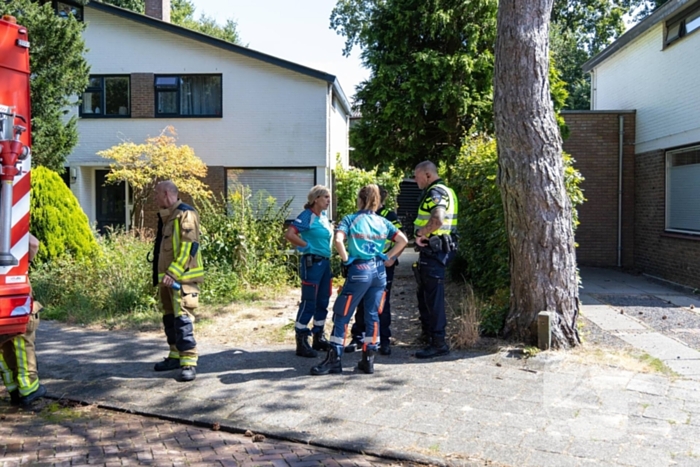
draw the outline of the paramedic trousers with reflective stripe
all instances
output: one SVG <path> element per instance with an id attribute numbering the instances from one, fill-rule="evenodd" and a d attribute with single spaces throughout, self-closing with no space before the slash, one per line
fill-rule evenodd
<path id="1" fill-rule="evenodd" d="M 194 336 L 194 310 L 198 304 L 198 296 L 199 292 L 197 284 L 182 284 L 181 289 L 177 290 L 167 287 L 159 287 L 161 300 L 163 308 L 163 322 L 165 332 L 170 349 L 169 358 L 180 359 L 180 367 L 197 365 L 197 355 L 196 342 Z"/>
<path id="2" fill-rule="evenodd" d="M 446 265 L 451 261 L 454 256 L 454 251 L 439 259 L 431 255 L 421 252 L 419 258 L 421 284 L 418 286 L 417 293 L 418 304 L 423 332 L 435 337 L 445 337 L 446 320 L 444 291 L 444 285 Z"/>
<path id="3" fill-rule="evenodd" d="M 380 342 L 388 342 L 391 335 L 390 324 L 391 326 L 391 307 L 390 303 L 391 291 L 396 264 L 386 268 L 386 283 L 384 304 L 382 312 L 379 316 L 379 328 Z M 360 336 L 368 331 L 365 323 L 364 302 L 359 302 L 357 310 L 357 314 L 355 317 L 355 321 L 351 329 L 351 336 Z"/>
<path id="4" fill-rule="evenodd" d="M 35 350 L 35 338 L 40 319 L 38 313 L 32 313 L 27 324 L 26 332 L 6 342 L 2 346 L 2 352 L 0 355 L 0 372 L 2 376 L 4 384 L 9 392 L 19 389 L 20 396 L 26 396 L 37 390 L 39 386 L 39 382 Z"/>
<path id="5" fill-rule="evenodd" d="M 332 288 L 332 280 L 330 260 L 324 259 L 307 263 L 306 255 L 300 258 L 300 273 L 302 284 L 301 300 L 295 323 L 295 331 L 298 333 L 308 334 L 308 325 L 313 316 L 313 326 L 312 333 L 322 332 L 328 312 L 328 306 L 330 299 Z"/>
<path id="6" fill-rule="evenodd" d="M 330 340 L 331 344 L 340 349 L 340 355 L 345 345 L 345 340 L 348 325 L 357 306 L 362 300 L 364 307 L 365 333 L 364 342 L 368 349 L 376 350 L 379 337 L 379 323 L 378 316 L 382 309 L 385 295 L 386 281 L 386 274 L 385 267 L 381 258 L 364 261 L 355 261 L 349 266 L 348 275 L 342 289 L 334 304 L 334 323 Z"/>

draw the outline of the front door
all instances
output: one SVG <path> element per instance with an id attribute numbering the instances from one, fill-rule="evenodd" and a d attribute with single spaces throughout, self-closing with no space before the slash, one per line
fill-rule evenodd
<path id="1" fill-rule="evenodd" d="M 106 184 L 105 178 L 109 171 L 107 170 L 96 170 L 96 214 L 97 228 L 100 233 L 105 233 L 106 227 L 110 226 L 113 228 L 124 228 L 126 219 L 126 205 L 125 182 L 113 184 Z"/>

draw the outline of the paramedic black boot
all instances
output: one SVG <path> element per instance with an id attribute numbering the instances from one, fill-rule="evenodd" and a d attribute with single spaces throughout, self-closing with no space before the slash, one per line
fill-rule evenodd
<path id="1" fill-rule="evenodd" d="M 359 370 L 367 374 L 374 374 L 374 363 L 375 355 L 376 351 L 368 349 L 366 350 L 363 349 L 362 358 L 357 366 Z"/>
<path id="2" fill-rule="evenodd" d="M 342 373 L 342 365 L 341 361 L 342 351 L 342 346 L 340 351 L 335 345 L 331 345 L 330 349 L 325 360 L 316 366 L 312 367 L 311 372 L 312 375 L 322 375 Z"/>
<path id="3" fill-rule="evenodd" d="M 440 336 L 434 335 L 432 339 L 432 344 L 421 351 L 420 351 L 415 354 L 416 358 L 421 359 L 427 359 L 445 355 L 449 354 L 449 347 L 445 341 L 444 336 Z"/>
<path id="4" fill-rule="evenodd" d="M 330 343 L 325 337 L 322 331 L 321 332 L 313 333 L 313 337 L 312 346 L 313 350 L 322 351 L 328 351 L 330 348 Z"/>
<path id="5" fill-rule="evenodd" d="M 299 356 L 309 358 L 314 358 L 318 356 L 317 352 L 309 346 L 308 337 L 309 332 L 296 332 L 296 355 Z"/>

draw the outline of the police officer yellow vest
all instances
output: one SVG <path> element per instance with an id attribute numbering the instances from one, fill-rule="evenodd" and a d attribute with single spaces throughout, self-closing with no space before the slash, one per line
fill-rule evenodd
<path id="1" fill-rule="evenodd" d="M 445 217 L 442 226 L 430 235 L 444 235 L 456 233 L 458 209 L 458 200 L 454 190 L 446 186 L 441 180 L 437 180 L 425 189 L 418 210 L 418 214 L 414 222 L 414 232 L 427 225 L 430 218 L 432 209 L 439 205 L 429 195 L 431 190 L 436 189 L 444 193 L 443 197 L 447 199 L 447 204 L 445 207 Z"/>

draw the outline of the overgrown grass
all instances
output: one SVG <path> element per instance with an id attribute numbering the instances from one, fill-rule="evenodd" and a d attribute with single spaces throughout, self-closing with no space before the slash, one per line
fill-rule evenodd
<path id="1" fill-rule="evenodd" d="M 161 314 L 156 288 L 152 284 L 152 264 L 146 259 L 153 248 L 153 233 L 116 231 L 98 238 L 99 252 L 91 259 L 79 259 L 68 256 L 33 266 L 31 277 L 36 299 L 44 305 L 43 317 L 74 324 L 98 324 L 111 328 L 148 329 L 161 327 Z M 205 280 L 200 289 L 200 305 L 211 309 L 237 301 L 254 301 L 274 296 L 296 278 L 296 258 L 285 254 L 283 235 L 287 204 L 278 210 L 274 206 L 274 199 L 258 199 L 251 202 L 244 192 L 237 192 L 230 199 L 231 203 L 205 204 L 200 215 L 203 233 L 201 243 L 205 265 Z"/>

